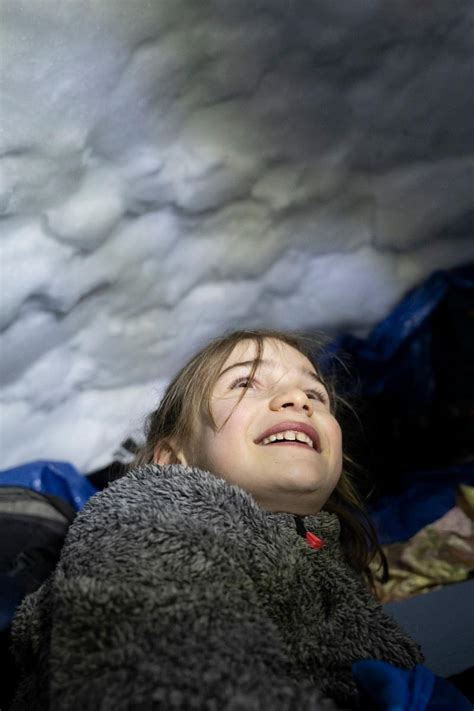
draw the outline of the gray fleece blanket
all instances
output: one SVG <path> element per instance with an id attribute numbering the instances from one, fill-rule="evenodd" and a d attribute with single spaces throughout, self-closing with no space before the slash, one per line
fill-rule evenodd
<path id="1" fill-rule="evenodd" d="M 351 662 L 372 657 L 409 669 L 424 660 L 418 647 L 383 610 L 345 559 L 339 543 L 340 527 L 336 516 L 324 511 L 304 518 L 306 528 L 325 540 L 321 550 L 313 549 L 297 532 L 293 514 L 264 512 L 249 494 L 206 471 L 176 465 L 139 467 L 90 499 L 69 530 L 57 569 L 44 585 L 22 603 L 13 625 L 14 653 L 23 676 L 12 710 L 103 711 L 171 709 L 203 709 L 215 711 L 312 710 L 358 707 L 358 697 L 351 673 Z"/>

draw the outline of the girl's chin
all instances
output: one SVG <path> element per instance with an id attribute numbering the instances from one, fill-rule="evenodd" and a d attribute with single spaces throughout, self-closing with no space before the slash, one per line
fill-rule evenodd
<path id="1" fill-rule="evenodd" d="M 293 461 L 291 464 L 285 463 L 284 468 L 278 467 L 276 471 L 274 467 L 269 475 L 275 483 L 275 488 L 299 491 L 313 492 L 320 489 L 322 484 L 327 480 L 324 474 L 316 469 L 307 465 Z"/>

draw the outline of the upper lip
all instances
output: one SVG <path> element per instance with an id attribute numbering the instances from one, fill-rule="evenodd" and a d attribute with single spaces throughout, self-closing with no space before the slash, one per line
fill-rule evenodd
<path id="1" fill-rule="evenodd" d="M 290 421 L 286 421 L 277 423 L 259 435 L 255 441 L 258 445 L 262 440 L 271 435 L 287 431 L 287 430 L 298 431 L 304 433 L 309 436 L 313 444 L 314 449 L 319 452 L 321 451 L 319 436 L 315 429 L 306 423 Z"/>

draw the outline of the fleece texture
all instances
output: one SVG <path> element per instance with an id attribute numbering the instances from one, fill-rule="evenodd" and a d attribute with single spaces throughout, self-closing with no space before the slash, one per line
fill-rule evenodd
<path id="1" fill-rule="evenodd" d="M 316 711 L 340 708 L 358 708 L 358 693 L 350 671 L 352 662 L 364 659 L 382 660 L 409 670 L 424 660 L 418 647 L 384 611 L 346 560 L 339 544 L 340 528 L 338 517 L 325 511 L 304 518 L 306 529 L 324 540 L 322 549 L 314 549 L 297 533 L 294 515 L 262 510 L 249 493 L 203 470 L 176 465 L 139 467 L 91 498 L 69 529 L 57 569 L 37 592 L 27 597 L 17 612 L 13 627 L 13 652 L 23 674 L 12 711 L 126 711 L 170 710 L 249 711 Z"/>

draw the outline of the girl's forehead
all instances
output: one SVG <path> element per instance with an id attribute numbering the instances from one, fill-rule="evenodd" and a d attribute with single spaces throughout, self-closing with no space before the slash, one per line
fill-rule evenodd
<path id="1" fill-rule="evenodd" d="M 308 359 L 300 352 L 285 342 L 274 339 L 264 339 L 263 344 L 263 348 L 261 356 L 263 360 L 270 361 L 274 364 L 287 366 L 294 365 L 314 368 Z M 248 361 L 256 358 L 258 351 L 256 342 L 250 339 L 246 339 L 237 343 L 224 365 L 226 367 L 235 363 Z"/>

